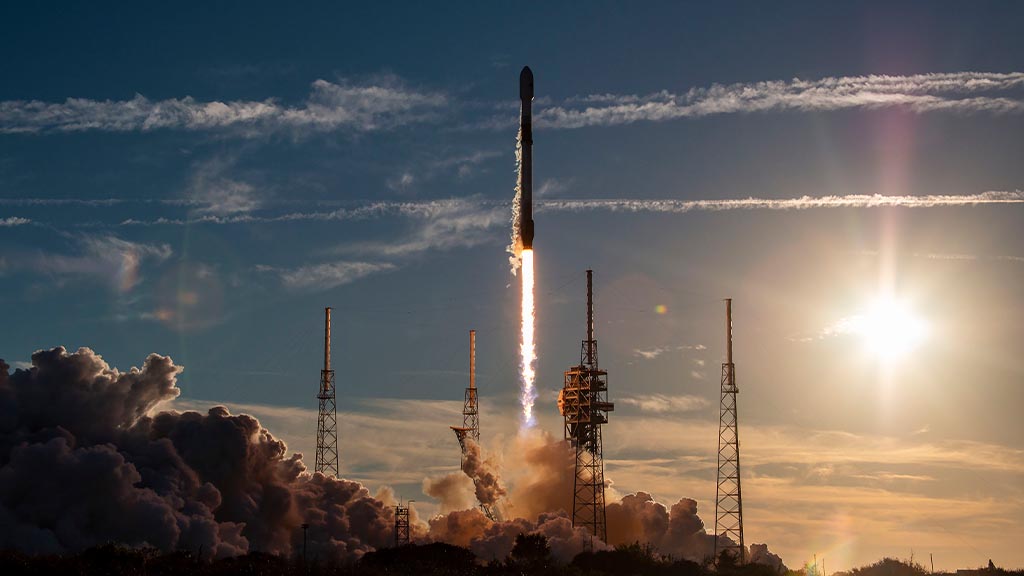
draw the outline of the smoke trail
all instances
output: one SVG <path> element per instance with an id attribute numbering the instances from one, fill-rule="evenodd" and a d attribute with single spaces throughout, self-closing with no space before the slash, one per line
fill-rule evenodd
<path id="1" fill-rule="evenodd" d="M 537 397 L 537 393 L 534 387 L 535 377 L 535 364 L 536 356 L 534 338 L 534 324 L 535 320 L 534 301 L 534 264 L 533 251 L 529 249 L 521 251 L 522 269 L 522 302 L 521 345 L 520 349 L 521 361 L 521 401 L 523 410 L 522 415 L 522 429 L 532 428 L 535 423 L 533 412 L 533 404 Z"/>
<path id="2" fill-rule="evenodd" d="M 512 274 L 516 276 L 517 270 L 522 266 L 522 242 L 520 236 L 521 202 L 522 198 L 521 181 L 522 159 L 522 130 L 521 126 L 516 139 L 515 155 L 516 171 L 517 176 L 514 197 L 512 206 L 511 227 L 510 243 L 507 249 Z"/>

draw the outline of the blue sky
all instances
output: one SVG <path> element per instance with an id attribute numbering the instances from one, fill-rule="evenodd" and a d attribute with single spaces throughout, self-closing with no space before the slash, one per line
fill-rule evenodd
<path id="1" fill-rule="evenodd" d="M 558 432 L 553 396 L 583 337 L 584 269 L 595 269 L 599 348 L 618 408 L 605 435 L 610 475 L 622 493 L 647 489 L 664 501 L 696 496 L 711 520 L 717 381 L 722 354 L 721 297 L 735 297 L 741 417 L 749 426 L 748 530 L 794 565 L 816 552 L 836 549 L 834 569 L 931 546 L 949 551 L 940 566 L 1024 563 L 1016 545 L 1024 518 L 1024 431 L 1014 418 L 1023 401 L 1021 364 L 1024 195 L 1024 40 L 1018 32 L 1023 10 L 1010 2 L 843 3 L 761 3 L 540 5 L 464 4 L 441 9 L 395 2 L 293 9 L 249 3 L 160 7 L 35 4 L 0 8 L 0 301 L 4 308 L 0 356 L 14 364 L 41 348 L 90 346 L 123 370 L 157 351 L 184 365 L 182 406 L 221 402 L 253 410 L 292 446 L 308 454 L 318 373 L 323 306 L 335 307 L 335 355 L 342 409 L 363 428 L 344 427 L 343 467 L 372 486 L 390 483 L 417 500 L 420 481 L 454 449 L 445 421 L 466 384 L 466 332 L 477 329 L 485 430 L 514 433 L 519 297 L 505 251 L 513 186 L 517 74 L 524 63 L 535 71 L 539 385 L 541 422 Z M 930 337 L 911 354 L 883 366 L 844 326 L 882 291 L 890 291 L 929 323 Z M 424 433 L 419 450 L 387 445 L 404 459 L 377 460 L 362 434 L 385 429 L 396 420 L 413 421 Z M 864 207 L 875 193 L 896 199 L 890 207 Z"/>

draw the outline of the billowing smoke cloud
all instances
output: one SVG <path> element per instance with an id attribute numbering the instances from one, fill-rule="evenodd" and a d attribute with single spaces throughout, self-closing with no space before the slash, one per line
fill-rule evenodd
<path id="1" fill-rule="evenodd" d="M 517 535 L 538 533 L 547 537 L 554 559 L 566 564 L 582 551 L 585 543 L 590 540 L 589 533 L 581 528 L 573 528 L 570 517 L 564 510 L 543 513 L 534 520 L 519 518 L 507 521 L 491 522 L 478 508 L 437 516 L 429 521 L 429 540 L 446 542 L 467 547 L 483 560 L 504 559 L 512 550 Z M 606 544 L 594 540 L 594 550 L 608 549 Z"/>
<path id="2" fill-rule="evenodd" d="M 309 523 L 309 547 L 324 556 L 352 557 L 391 543 L 394 512 L 358 483 L 307 473 L 300 455 L 286 456 L 286 446 L 249 415 L 232 415 L 223 407 L 212 408 L 207 414 L 167 412 L 150 414 L 158 403 L 177 397 L 176 376 L 183 369 L 164 356 L 151 354 L 142 366 L 121 373 L 87 347 L 70 354 L 62 347 L 33 354 L 32 368 L 8 374 L 9 366 L 0 360 L 0 548 L 13 547 L 35 553 L 71 552 L 111 541 L 166 550 L 189 549 L 220 557 L 256 550 L 288 556 L 302 540 L 301 524 Z"/>
<path id="3" fill-rule="evenodd" d="M 466 475 L 472 479 L 475 486 L 475 496 L 480 503 L 486 505 L 493 505 L 502 497 L 506 495 L 507 491 L 501 484 L 497 471 L 494 467 L 494 462 L 490 459 L 484 459 L 481 447 L 471 439 L 466 439 L 466 449 L 463 459 L 463 469 Z"/>
<path id="4" fill-rule="evenodd" d="M 439 477 L 423 479 L 423 492 L 439 501 L 441 513 L 474 509 L 476 502 L 475 487 L 471 478 L 460 471 Z"/>
<path id="5" fill-rule="evenodd" d="M 108 542 L 170 550 L 202 550 L 206 556 L 223 557 L 257 551 L 288 556 L 301 548 L 303 523 L 308 524 L 308 548 L 321 558 L 352 558 L 392 543 L 394 493 L 384 488 L 374 497 L 359 483 L 307 472 L 300 454 L 287 455 L 286 446 L 251 416 L 231 414 L 222 406 L 206 412 L 154 412 L 157 405 L 177 398 L 176 376 L 183 370 L 169 358 L 152 353 L 141 367 L 121 373 L 87 347 L 70 354 L 63 347 L 34 353 L 31 368 L 9 372 L 9 366 L 0 360 L 0 548 L 15 548 L 34 553 L 73 552 Z M 555 560 L 567 563 L 590 542 L 597 551 L 619 543 L 645 542 L 674 557 L 701 560 L 712 553 L 715 538 L 706 532 L 694 500 L 683 499 L 668 509 L 645 493 L 630 494 L 607 506 L 608 542 L 592 541 L 587 530 L 571 527 L 573 456 L 566 443 L 542 433 L 517 436 L 504 454 L 503 469 L 472 443 L 467 453 L 467 472 L 424 482 L 424 490 L 442 501 L 442 514 L 424 523 L 412 512 L 412 537 L 417 542 L 441 541 L 467 547 L 484 560 L 506 558 L 520 532 L 546 535 Z M 763 545 L 753 545 L 750 559 L 778 567 L 782 561 Z M 501 507 L 508 521 L 491 522 L 476 506 L 477 500 Z M 616 500 L 609 486 L 609 501 Z"/>
<path id="6" fill-rule="evenodd" d="M 503 558 L 510 552 L 518 533 L 540 533 L 547 537 L 556 561 L 568 562 L 591 541 L 590 533 L 581 528 L 573 529 L 571 519 L 574 467 L 574 455 L 566 442 L 553 439 L 548 433 L 539 432 L 516 436 L 510 450 L 506 451 L 504 470 L 492 469 L 498 482 L 509 484 L 508 496 L 499 502 L 509 521 L 491 522 L 477 509 L 460 510 L 439 515 L 429 521 L 429 532 L 425 540 L 441 541 L 468 547 L 483 559 Z M 643 492 L 626 495 L 617 501 L 610 486 L 605 490 L 610 503 L 607 507 L 608 542 L 592 541 L 596 550 L 637 542 L 652 544 L 660 554 L 700 562 L 714 555 L 716 537 L 707 533 L 695 500 L 684 498 L 668 508 Z M 750 560 L 777 568 L 783 564 L 779 557 L 768 551 L 767 545 L 752 545 Z M 724 538 L 719 544 L 732 544 Z M 505 478 L 498 477 L 503 471 Z"/>
<path id="7" fill-rule="evenodd" d="M 584 543 L 590 540 L 589 533 L 581 528 L 573 529 L 570 514 L 572 501 L 573 457 L 565 442 L 554 440 L 548 433 L 534 432 L 516 436 L 504 454 L 504 466 L 500 471 L 492 458 L 483 458 L 479 445 L 471 442 L 467 443 L 466 479 L 471 473 L 476 480 L 475 493 L 482 503 L 497 504 L 509 521 L 492 522 L 478 509 L 460 510 L 440 515 L 430 520 L 428 539 L 468 547 L 481 558 L 487 560 L 506 557 L 514 545 L 515 537 L 521 533 L 539 533 L 547 536 L 555 560 L 566 563 L 583 550 Z M 425 486 L 453 486 L 448 476 L 424 482 Z M 594 549 L 605 549 L 605 545 L 598 541 Z M 504 488 L 506 481 L 512 486 L 511 491 Z M 450 501 L 452 494 L 446 494 Z"/>
<path id="8" fill-rule="evenodd" d="M 650 494 L 640 492 L 623 497 L 620 502 L 612 503 L 607 506 L 608 535 L 609 543 L 613 545 L 646 542 L 654 546 L 663 554 L 698 562 L 714 555 L 715 536 L 707 534 L 703 522 L 697 514 L 697 502 L 688 498 L 683 498 L 669 509 L 654 500 Z"/>
<path id="9" fill-rule="evenodd" d="M 786 572 L 788 569 L 784 564 L 781 557 L 769 551 L 767 544 L 751 544 L 749 548 L 749 560 L 753 563 L 766 565 L 772 568 L 775 572 L 780 574 Z"/>

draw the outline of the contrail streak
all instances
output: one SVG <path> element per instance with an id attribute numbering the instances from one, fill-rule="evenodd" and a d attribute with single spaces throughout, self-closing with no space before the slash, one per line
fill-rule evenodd
<path id="1" fill-rule="evenodd" d="M 793 198 L 759 198 L 683 200 L 677 199 L 554 199 L 537 201 L 537 207 L 542 212 L 579 212 L 600 210 L 618 212 L 683 213 L 695 211 L 758 210 L 796 210 L 816 208 L 931 207 L 956 206 L 969 206 L 993 204 L 1024 204 L 1024 192 L 1017 190 L 1012 192 L 1004 191 L 991 191 L 970 195 L 928 195 L 916 196 L 910 195 L 888 196 L 884 195 L 804 196 Z"/>

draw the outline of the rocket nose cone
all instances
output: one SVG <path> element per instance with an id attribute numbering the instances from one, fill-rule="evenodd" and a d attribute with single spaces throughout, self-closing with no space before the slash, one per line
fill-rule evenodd
<path id="1" fill-rule="evenodd" d="M 521 71 L 520 80 L 520 96 L 521 100 L 532 100 L 534 96 L 534 82 L 532 70 L 526 65 Z"/>

